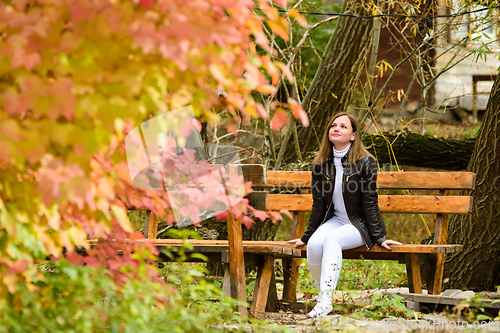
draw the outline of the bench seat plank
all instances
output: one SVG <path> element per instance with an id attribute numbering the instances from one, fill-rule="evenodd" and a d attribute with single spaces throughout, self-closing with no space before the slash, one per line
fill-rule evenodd
<path id="1" fill-rule="evenodd" d="M 344 250 L 344 252 L 361 253 L 428 253 L 451 253 L 458 252 L 463 250 L 463 246 L 458 244 L 431 245 L 423 244 L 408 244 L 404 246 L 391 246 L 392 252 L 375 244 L 369 251 L 364 245 L 350 250 Z M 293 245 L 283 241 L 243 241 L 243 247 L 245 252 L 257 253 L 264 254 L 273 253 L 278 256 L 291 257 L 304 257 L 308 245 L 298 248 L 293 248 Z M 179 247 L 188 242 L 194 247 L 188 250 L 190 252 L 195 252 L 196 248 L 200 253 L 209 252 L 220 252 L 228 250 L 228 240 L 196 240 L 166 239 L 156 239 L 154 240 L 139 240 L 137 241 L 153 242 L 158 248 Z M 92 244 L 96 243 L 93 241 L 88 241 Z"/>
<path id="2" fill-rule="evenodd" d="M 420 254 L 443 253 L 452 253 L 459 252 L 463 250 L 463 246 L 458 244 L 447 244 L 443 245 L 425 244 L 408 244 L 404 246 L 397 246 L 395 245 L 391 246 L 392 252 L 386 249 L 375 244 L 369 251 L 366 246 L 361 246 L 356 248 L 342 251 L 345 253 L 390 253 L 416 253 Z M 275 241 L 270 243 L 272 243 L 282 247 L 291 246 L 291 245 L 284 241 Z M 307 245 L 299 248 L 302 252 L 302 256 L 305 257 L 305 253 L 307 248 Z M 245 240 L 243 243 L 245 244 Z"/>
<path id="3" fill-rule="evenodd" d="M 431 213 L 454 214 L 469 214 L 472 208 L 472 197 L 468 196 L 433 196 L 411 195 L 378 195 L 379 207 L 382 213 L 408 213 L 419 214 Z M 311 211 L 313 202 L 312 194 L 267 194 L 266 210 L 271 210 L 278 211 L 282 209 L 286 209 L 290 211 Z"/>
<path id="4" fill-rule="evenodd" d="M 292 257 L 301 258 L 301 250 L 294 248 L 285 242 L 261 241 L 243 241 L 243 251 L 247 253 L 262 254 L 262 255 L 273 254 L 277 258 L 294 258 Z M 189 240 L 189 242 L 193 247 L 192 249 L 186 250 L 187 252 L 208 253 L 220 253 L 228 250 L 228 240 Z M 181 247 L 185 242 L 184 240 L 174 239 L 156 239 L 158 240 L 150 240 L 155 243 L 156 247 L 160 249 L 165 249 L 169 247 Z"/>

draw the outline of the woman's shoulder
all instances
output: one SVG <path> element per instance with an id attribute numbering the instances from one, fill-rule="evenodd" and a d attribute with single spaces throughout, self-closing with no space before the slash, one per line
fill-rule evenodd
<path id="1" fill-rule="evenodd" d="M 378 170 L 378 166 L 377 162 L 374 157 L 370 154 L 366 154 L 365 156 L 358 160 L 355 164 L 355 168 L 359 170 L 373 170 Z"/>

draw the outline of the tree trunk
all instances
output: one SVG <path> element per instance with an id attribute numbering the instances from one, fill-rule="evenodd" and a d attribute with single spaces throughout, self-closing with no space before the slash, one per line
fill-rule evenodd
<path id="1" fill-rule="evenodd" d="M 303 156 L 318 149 L 322 134 L 329 118 L 335 113 L 346 110 L 351 101 L 352 94 L 355 89 L 368 52 L 372 34 L 373 19 L 364 19 L 341 17 L 337 26 L 336 38 L 326 59 L 324 69 L 319 75 L 317 84 L 312 87 L 311 97 L 304 108 L 309 114 L 311 122 L 307 128 L 298 123 L 297 130 L 301 143 L 301 152 Z M 361 15 L 371 15 L 363 8 L 370 2 L 366 0 L 359 0 L 346 4 L 346 13 L 353 13 Z M 284 159 L 286 163 L 295 162 L 297 158 L 294 145 L 290 144 L 285 152 Z"/>
<path id="2" fill-rule="evenodd" d="M 449 278 L 449 282 L 444 286 L 448 288 L 467 289 L 478 291 L 493 290 L 500 284 L 500 149 L 500 74 L 494 82 L 482 124 L 467 171 L 476 173 L 476 186 L 472 194 L 474 208 L 470 216 L 452 216 L 449 227 L 448 240 L 450 244 L 462 244 L 464 248 L 463 252 L 447 256 L 444 279 Z"/>
<path id="3" fill-rule="evenodd" d="M 365 146 L 376 159 L 383 170 L 387 171 L 392 170 L 386 167 L 395 165 L 394 156 L 398 165 L 403 165 L 450 170 L 463 170 L 467 169 L 475 145 L 476 139 L 459 140 L 448 140 L 441 138 L 435 138 L 405 131 L 401 133 L 387 132 L 382 134 L 372 135 L 364 135 L 363 142 Z"/>

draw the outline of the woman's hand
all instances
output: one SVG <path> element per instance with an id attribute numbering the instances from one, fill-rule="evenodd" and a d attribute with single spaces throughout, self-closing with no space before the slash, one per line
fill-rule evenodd
<path id="1" fill-rule="evenodd" d="M 391 241 L 390 239 L 385 241 L 380 245 L 383 247 L 387 249 L 388 250 L 392 251 L 392 250 L 389 245 L 392 245 L 405 246 L 405 244 L 392 240 Z"/>
<path id="2" fill-rule="evenodd" d="M 300 239 L 295 239 L 287 241 L 287 243 L 292 244 L 294 244 L 294 248 L 299 248 L 297 247 L 303 246 L 306 244 L 299 238 Z"/>

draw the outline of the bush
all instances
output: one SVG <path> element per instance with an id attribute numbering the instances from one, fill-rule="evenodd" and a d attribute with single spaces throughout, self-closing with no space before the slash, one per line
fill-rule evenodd
<path id="1" fill-rule="evenodd" d="M 177 269 L 170 275 L 177 278 L 178 283 L 161 285 L 148 281 L 131 280 L 122 286 L 117 285 L 109 276 L 108 271 L 84 266 L 73 266 L 63 259 L 47 266 L 39 266 L 39 281 L 32 285 L 18 284 L 15 296 L 11 297 L 10 304 L 3 307 L 0 323 L 3 332 L 45 332 L 49 333 L 90 332 L 209 332 L 226 331 L 222 323 L 233 321 L 233 308 L 236 302 L 229 298 L 222 298 L 219 289 L 204 280 L 196 283 L 189 282 L 187 270 Z M 209 299 L 220 299 L 215 301 Z"/>

